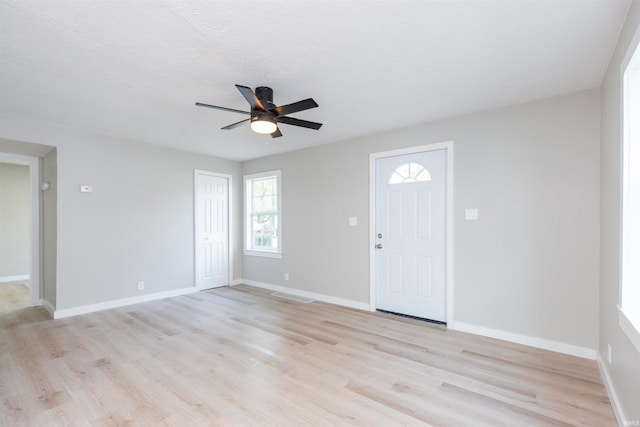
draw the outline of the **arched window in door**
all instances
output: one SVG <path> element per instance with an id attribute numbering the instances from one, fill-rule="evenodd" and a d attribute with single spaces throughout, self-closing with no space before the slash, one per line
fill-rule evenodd
<path id="1" fill-rule="evenodd" d="M 425 167 L 417 163 L 407 163 L 396 168 L 389 178 L 388 183 L 392 184 L 413 183 L 418 182 L 431 181 L 431 175 Z"/>

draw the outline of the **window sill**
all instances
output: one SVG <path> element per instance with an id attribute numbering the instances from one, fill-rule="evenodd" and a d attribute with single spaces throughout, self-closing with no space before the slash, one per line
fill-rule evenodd
<path id="1" fill-rule="evenodd" d="M 278 258 L 278 259 L 282 258 L 282 253 L 278 252 L 263 251 L 253 250 L 248 250 L 244 249 L 244 255 L 251 256 L 255 256 L 271 258 Z"/>
<path id="2" fill-rule="evenodd" d="M 625 314 L 622 308 L 618 305 L 619 317 L 619 325 L 639 353 L 640 353 L 640 333 Z"/>

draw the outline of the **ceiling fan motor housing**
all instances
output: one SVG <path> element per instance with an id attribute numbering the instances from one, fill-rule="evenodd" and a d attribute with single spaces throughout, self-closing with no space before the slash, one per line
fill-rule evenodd
<path id="1" fill-rule="evenodd" d="M 257 98 L 262 102 L 266 101 L 272 104 L 273 104 L 273 91 L 272 89 L 268 87 L 260 86 L 261 87 L 256 87 L 255 92 Z M 264 108 L 268 108 L 267 104 Z"/>

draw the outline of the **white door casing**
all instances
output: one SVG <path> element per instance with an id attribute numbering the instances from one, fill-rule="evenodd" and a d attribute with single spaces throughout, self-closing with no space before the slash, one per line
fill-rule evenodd
<path id="1" fill-rule="evenodd" d="M 229 252 L 230 232 L 230 217 L 229 213 L 231 180 L 231 176 L 196 170 L 195 175 L 195 266 L 196 288 L 201 290 L 229 285 L 229 277 L 231 269 Z"/>
<path id="2" fill-rule="evenodd" d="M 443 143 L 382 153 L 371 154 L 371 222 L 371 310 L 380 309 L 445 322 L 452 328 L 453 312 L 452 206 L 452 143 Z M 397 170 L 401 171 L 400 175 L 393 173 Z M 408 164 L 413 164 L 410 171 Z M 421 172 L 423 166 L 427 171 Z"/>

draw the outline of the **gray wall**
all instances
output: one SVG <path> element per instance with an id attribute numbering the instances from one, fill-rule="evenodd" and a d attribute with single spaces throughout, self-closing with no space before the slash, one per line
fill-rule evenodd
<path id="1" fill-rule="evenodd" d="M 369 238 L 368 234 L 369 188 L 369 153 L 446 141 L 455 141 L 455 189 L 455 321 L 593 349 L 597 347 L 598 330 L 599 152 L 599 91 L 591 90 L 575 94 L 332 144 L 251 161 L 243 163 L 243 174 L 282 169 L 283 205 L 283 259 L 244 256 L 244 278 L 365 303 L 369 302 Z M 479 208 L 480 221 L 467 223 L 463 218 L 464 208 Z M 358 216 L 358 227 L 348 227 L 348 216 Z M 284 282 L 284 272 L 290 273 L 290 281 Z"/>
<path id="2" fill-rule="evenodd" d="M 194 168 L 238 175 L 239 166 L 234 162 L 147 145 L 115 141 L 86 143 L 75 141 L 58 148 L 58 291 L 57 308 L 61 309 L 140 295 L 136 287 L 138 281 L 145 281 L 145 292 L 153 293 L 194 286 Z M 80 193 L 78 187 L 83 184 L 93 186 L 93 193 Z"/>
<path id="3" fill-rule="evenodd" d="M 241 176 L 238 162 L 140 143 L 87 134 L 27 119 L 0 115 L 0 138 L 45 144 L 56 147 L 57 201 L 57 218 L 49 218 L 57 223 L 57 260 L 45 259 L 46 271 L 51 274 L 53 261 L 57 266 L 55 301 L 56 309 L 61 310 L 137 296 L 180 289 L 194 286 L 194 169 L 231 174 L 234 182 L 232 205 L 234 217 L 241 218 Z M 241 249 L 241 221 L 235 219 L 231 249 L 235 260 L 232 278 L 241 278 L 242 264 Z M 93 185 L 94 193 L 79 193 L 80 185 Z M 45 159 L 44 173 L 53 173 L 53 163 Z M 145 281 L 145 291 L 137 291 L 137 281 Z"/>
<path id="4" fill-rule="evenodd" d="M 43 157 L 41 171 L 41 181 L 50 183 L 50 189 L 42 192 L 42 204 L 41 208 L 42 212 L 42 265 L 43 289 L 42 298 L 50 303 L 54 308 L 56 304 L 57 259 L 57 151 L 53 149 Z"/>
<path id="5" fill-rule="evenodd" d="M 631 8 L 601 89 L 602 97 L 601 173 L 601 199 L 600 208 L 601 212 L 600 281 L 600 329 L 599 352 L 606 357 L 608 343 L 612 346 L 612 364 L 604 364 L 611 377 L 623 409 L 628 420 L 640 420 L 640 354 L 631 343 L 619 326 L 617 306 L 620 302 L 619 285 L 620 261 L 621 257 L 619 233 L 620 229 L 620 200 L 621 188 L 620 183 L 621 113 L 620 109 L 621 99 L 620 66 L 634 34 L 640 27 L 640 3 L 635 1 Z"/>
<path id="6" fill-rule="evenodd" d="M 30 212 L 31 208 L 30 195 L 30 170 L 28 166 L 5 163 L 0 163 L 0 279 L 15 276 L 28 276 L 30 272 Z"/>

